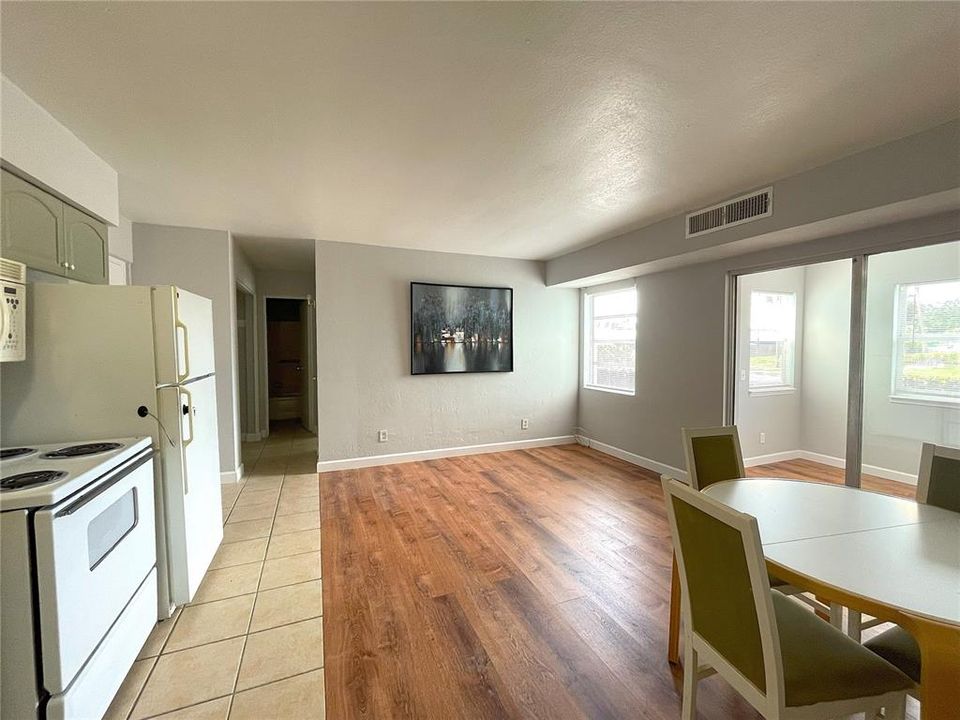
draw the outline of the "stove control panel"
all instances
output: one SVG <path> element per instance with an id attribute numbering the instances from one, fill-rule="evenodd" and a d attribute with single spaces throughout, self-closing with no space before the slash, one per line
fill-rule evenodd
<path id="1" fill-rule="evenodd" d="M 25 269 L 23 265 L 0 258 L 0 321 L 0 362 L 25 360 L 26 355 L 26 302 Z"/>

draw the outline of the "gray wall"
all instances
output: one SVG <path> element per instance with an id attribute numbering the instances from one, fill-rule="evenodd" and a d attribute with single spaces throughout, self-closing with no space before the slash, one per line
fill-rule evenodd
<path id="1" fill-rule="evenodd" d="M 800 417 L 801 435 L 797 448 L 842 459 L 845 454 L 849 365 L 850 316 L 852 262 L 848 260 L 806 266 L 805 271 L 805 301 L 804 344 L 801 362 L 802 375 Z"/>
<path id="2" fill-rule="evenodd" d="M 678 468 L 684 466 L 679 435 L 681 426 L 709 426 L 722 424 L 725 308 L 725 267 L 712 263 L 643 276 L 637 280 L 638 306 L 638 326 L 636 395 L 626 396 L 580 387 L 579 425 L 583 435 L 659 463 Z"/>
<path id="3" fill-rule="evenodd" d="M 316 244 L 320 461 L 497 442 L 570 435 L 576 425 L 578 361 L 578 290 L 545 288 L 543 263 L 526 261 L 322 242 Z M 410 281 L 507 286 L 514 288 L 514 373 L 410 376 Z M 377 430 L 388 429 L 390 442 L 377 443 Z M 522 417 L 530 418 L 530 430 L 519 429 Z"/>
<path id="4" fill-rule="evenodd" d="M 768 250 L 710 263 L 704 263 L 638 277 L 638 328 L 637 393 L 633 398 L 580 388 L 580 426 L 584 435 L 663 465 L 679 468 L 684 466 L 680 437 L 680 427 L 719 425 L 724 421 L 727 275 L 731 271 L 762 270 L 775 265 L 827 261 L 847 253 L 884 249 L 919 239 L 960 238 L 960 213 L 950 213 Z M 846 317 L 848 311 L 841 307 L 837 314 Z"/>
<path id="5" fill-rule="evenodd" d="M 133 239 L 135 263 L 133 269 L 133 285 L 174 285 L 211 299 L 213 304 L 214 340 L 221 473 L 235 473 L 238 469 L 236 410 L 234 389 L 236 385 L 235 298 L 230 234 L 224 231 L 151 225 L 135 223 L 133 227 Z"/>

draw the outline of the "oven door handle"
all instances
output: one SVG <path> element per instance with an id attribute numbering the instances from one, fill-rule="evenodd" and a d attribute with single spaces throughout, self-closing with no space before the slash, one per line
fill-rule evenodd
<path id="1" fill-rule="evenodd" d="M 122 468 L 112 477 L 107 481 L 99 485 L 91 492 L 81 497 L 55 513 L 54 518 L 66 517 L 73 514 L 133 472 L 152 458 L 156 451 L 151 448 L 132 462 Z"/>

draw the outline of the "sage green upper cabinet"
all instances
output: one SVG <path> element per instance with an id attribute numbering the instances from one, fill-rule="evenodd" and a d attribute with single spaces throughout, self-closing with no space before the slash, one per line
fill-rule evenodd
<path id="1" fill-rule="evenodd" d="M 106 283 L 108 278 L 108 249 L 106 224 L 65 203 L 58 198 L 3 169 L 0 184 L 2 203 L 0 219 L 0 256 L 21 262 L 30 268 L 88 283 Z"/>
<path id="2" fill-rule="evenodd" d="M 21 262 L 31 268 L 61 275 L 66 274 L 66 256 L 64 244 L 63 202 L 3 169 L 0 184 L 2 196 L 2 210 L 0 238 L 0 252 L 4 257 Z"/>
<path id="3" fill-rule="evenodd" d="M 64 203 L 63 212 L 66 252 L 68 265 L 66 275 L 73 279 L 90 283 L 106 283 L 108 275 L 107 225 Z"/>

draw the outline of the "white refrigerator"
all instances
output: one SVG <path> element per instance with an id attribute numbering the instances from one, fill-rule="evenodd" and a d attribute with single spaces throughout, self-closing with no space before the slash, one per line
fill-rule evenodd
<path id="1" fill-rule="evenodd" d="M 27 351 L 26 361 L 1 365 L 2 401 L 0 408 L 0 445 L 7 447 L 80 438 L 90 440 L 139 435 L 152 437 L 158 452 L 155 492 L 157 519 L 159 618 L 168 617 L 174 607 L 191 601 L 222 539 L 219 455 L 211 300 L 175 287 L 103 286 L 34 283 L 28 286 Z"/>

